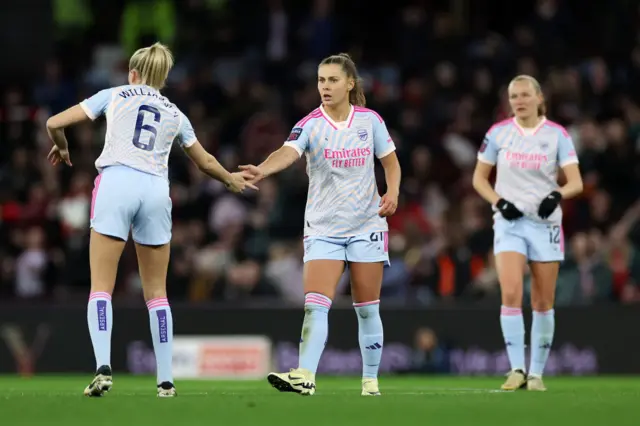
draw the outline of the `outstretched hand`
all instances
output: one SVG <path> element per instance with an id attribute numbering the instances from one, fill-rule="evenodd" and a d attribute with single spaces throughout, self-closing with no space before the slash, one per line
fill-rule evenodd
<path id="1" fill-rule="evenodd" d="M 243 173 L 247 173 L 251 175 L 253 177 L 248 181 L 252 184 L 255 184 L 262 180 L 265 176 L 261 169 L 257 166 L 253 165 L 240 165 L 239 168 L 242 172 Z"/>
<path id="2" fill-rule="evenodd" d="M 231 173 L 231 179 L 225 183 L 226 188 L 232 192 L 237 193 L 242 193 L 246 188 L 250 188 L 255 190 L 259 190 L 251 181 L 255 176 L 246 171 Z"/>

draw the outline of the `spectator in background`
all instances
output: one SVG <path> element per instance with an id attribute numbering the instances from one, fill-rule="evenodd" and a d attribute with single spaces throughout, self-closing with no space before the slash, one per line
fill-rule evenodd
<path id="1" fill-rule="evenodd" d="M 411 372 L 421 374 L 446 374 L 450 372 L 449 353 L 448 349 L 438 339 L 437 334 L 430 328 L 424 327 L 417 330 L 415 336 L 415 346 L 413 355 Z"/>
<path id="2" fill-rule="evenodd" d="M 16 274 L 15 293 L 17 297 L 28 299 L 38 298 L 42 298 L 46 295 L 47 287 L 44 281 L 44 274 L 48 259 L 45 249 L 45 236 L 43 230 L 38 227 L 33 227 L 28 229 L 23 236 L 24 240 L 24 249 L 16 260 Z"/>

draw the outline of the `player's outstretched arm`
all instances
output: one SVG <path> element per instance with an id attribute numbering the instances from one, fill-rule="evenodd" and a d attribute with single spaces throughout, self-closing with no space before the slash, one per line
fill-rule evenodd
<path id="1" fill-rule="evenodd" d="M 214 156 L 207 152 L 197 140 L 193 143 L 184 149 L 184 150 L 200 171 L 221 182 L 231 191 L 236 193 L 241 192 L 247 187 L 258 190 L 250 181 L 254 178 L 254 175 L 245 171 L 237 173 L 231 173 L 224 168 L 217 160 Z"/>
<path id="2" fill-rule="evenodd" d="M 251 181 L 252 183 L 256 183 L 269 176 L 277 173 L 291 166 L 300 156 L 300 155 L 296 149 L 286 145 L 274 152 L 262 163 L 258 166 L 252 165 L 243 165 L 239 166 L 240 170 L 251 173 L 254 177 Z"/>
<path id="3" fill-rule="evenodd" d="M 401 179 L 401 167 L 395 151 L 394 151 L 389 154 L 381 158 L 379 158 L 384 170 L 387 189 L 381 200 L 379 214 L 382 217 L 387 217 L 392 215 L 395 213 L 398 203 L 399 191 Z"/>
<path id="4" fill-rule="evenodd" d="M 46 123 L 47 130 L 61 130 L 72 125 L 80 122 L 89 120 L 90 119 L 83 108 L 78 104 L 49 118 Z"/>

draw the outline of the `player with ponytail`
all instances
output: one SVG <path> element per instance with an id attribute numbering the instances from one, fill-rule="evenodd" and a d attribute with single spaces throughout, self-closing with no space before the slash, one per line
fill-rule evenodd
<path id="1" fill-rule="evenodd" d="M 306 155 L 309 178 L 308 198 L 304 224 L 304 318 L 300 340 L 299 367 L 287 373 L 270 373 L 267 378 L 271 385 L 280 391 L 311 395 L 315 393 L 315 374 L 328 337 L 328 316 L 339 280 L 347 266 L 350 271 L 353 303 L 359 326 L 358 336 L 363 362 L 362 395 L 370 396 L 379 395 L 378 374 L 383 348 L 383 329 L 379 309 L 383 269 L 389 262 L 387 217 L 394 213 L 397 205 L 401 174 L 394 144 L 380 115 L 365 107 L 366 101 L 356 67 L 349 55 L 343 53 L 325 58 L 318 67 L 317 85 L 322 104 L 295 125 L 283 147 L 272 154 L 259 166 L 248 165 L 240 168 L 258 177 L 254 182 L 287 168 L 302 155 Z M 387 192 L 381 197 L 378 192 L 374 171 L 374 157 L 378 158 L 385 171 Z"/>
<path id="2" fill-rule="evenodd" d="M 241 192 L 252 185 L 244 179 L 253 177 L 247 172 L 229 173 L 199 143 L 188 118 L 160 92 L 173 65 L 173 57 L 167 46 L 157 43 L 151 46 L 139 49 L 130 58 L 128 84 L 103 90 L 78 104 L 52 117 L 47 122 L 47 131 L 54 144 L 48 158 L 53 165 L 63 164 L 72 165 L 64 129 L 76 123 L 105 116 L 107 126 L 104 149 L 96 162 L 97 175 L 90 210 L 90 249 L 91 288 L 87 308 L 87 319 L 96 362 L 96 371 L 92 381 L 83 391 L 86 396 L 99 397 L 111 390 L 113 384 L 111 362 L 111 335 L 114 324 L 112 300 L 119 260 L 130 233 L 135 243 L 144 296 L 148 311 L 157 369 L 157 396 L 172 397 L 177 395 L 173 381 L 172 366 L 173 318 L 166 291 L 166 277 L 169 262 L 172 220 L 168 173 L 168 162 L 172 144 L 176 140 L 202 172 L 223 183 L 231 192 Z"/>

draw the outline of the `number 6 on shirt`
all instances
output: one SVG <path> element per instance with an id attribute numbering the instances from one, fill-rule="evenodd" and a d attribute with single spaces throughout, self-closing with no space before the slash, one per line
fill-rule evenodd
<path id="1" fill-rule="evenodd" d="M 145 112 L 153 113 L 153 121 L 156 123 L 160 123 L 161 117 L 160 111 L 155 107 L 147 105 L 141 105 L 138 110 L 137 118 L 136 122 L 134 135 L 132 141 L 133 145 L 140 149 L 147 151 L 152 151 L 154 147 L 157 134 L 156 128 L 151 124 L 143 124 L 145 116 Z M 140 138 L 142 130 L 145 130 L 151 133 L 148 143 L 146 144 L 140 142 Z"/>

